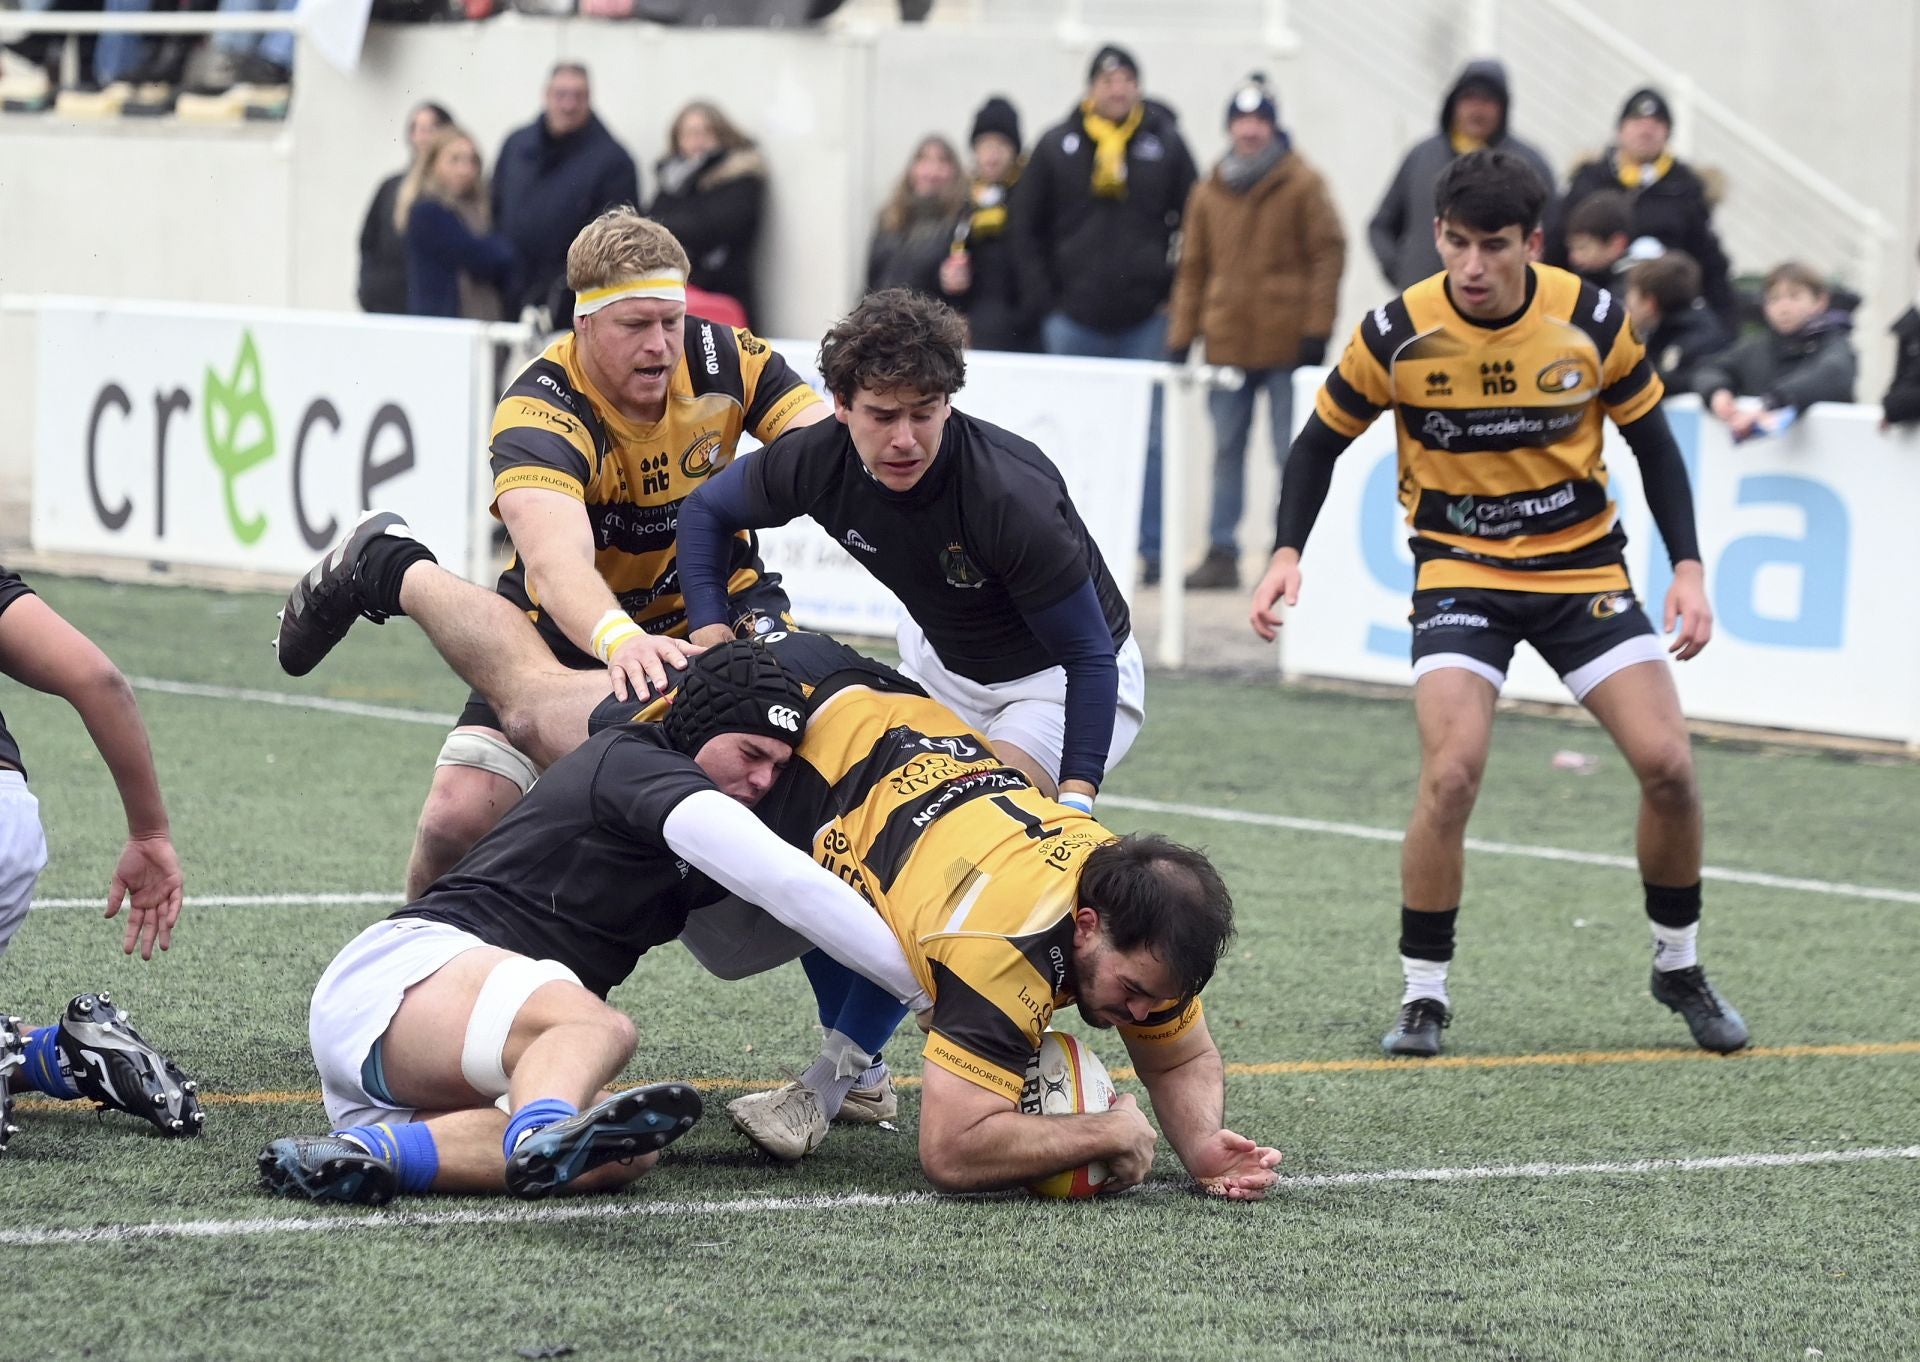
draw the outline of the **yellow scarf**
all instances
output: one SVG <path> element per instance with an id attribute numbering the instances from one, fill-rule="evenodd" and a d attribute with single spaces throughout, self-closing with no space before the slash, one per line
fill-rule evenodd
<path id="1" fill-rule="evenodd" d="M 1618 158 L 1616 166 L 1616 178 L 1622 187 L 1632 189 L 1656 183 L 1670 171 L 1675 161 L 1671 153 L 1663 152 L 1655 162 L 1649 165 Z"/>
<path id="2" fill-rule="evenodd" d="M 1096 146 L 1091 184 L 1093 193 L 1100 197 L 1125 198 L 1127 190 L 1126 150 L 1129 142 L 1143 120 L 1144 102 L 1135 105 L 1125 121 L 1116 124 L 1095 113 L 1090 99 L 1081 105 L 1084 129 Z"/>
<path id="3" fill-rule="evenodd" d="M 1452 149 L 1456 155 L 1463 155 L 1481 149 L 1488 144 L 1484 142 L 1466 135 L 1458 131 L 1451 131 L 1449 137 Z"/>

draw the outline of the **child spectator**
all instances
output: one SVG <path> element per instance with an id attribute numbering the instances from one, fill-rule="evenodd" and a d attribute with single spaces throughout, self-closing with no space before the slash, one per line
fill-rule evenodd
<path id="1" fill-rule="evenodd" d="M 1893 324 L 1892 331 L 1896 339 L 1896 354 L 1894 376 L 1883 400 L 1883 425 L 1920 421 L 1920 302 L 1909 306 Z"/>
<path id="2" fill-rule="evenodd" d="M 659 190 L 645 215 L 669 229 L 683 246 L 691 262 L 690 287 L 733 299 L 748 318 L 755 316 L 754 252 L 760 231 L 767 184 L 767 163 L 753 142 L 712 103 L 697 100 L 683 107 L 672 122 L 667 155 L 655 165 Z M 712 318 L 711 311 L 696 314 Z"/>
<path id="3" fill-rule="evenodd" d="M 1689 253 L 1675 250 L 1654 259 L 1632 264 L 1625 276 L 1627 310 L 1653 364 L 1670 394 L 1693 391 L 1700 362 L 1725 350 L 1732 339 L 1701 295 L 1701 270 Z"/>
<path id="4" fill-rule="evenodd" d="M 1696 387 L 1715 416 L 1727 423 L 1736 441 L 1784 429 L 1798 414 L 1817 401 L 1852 402 L 1858 361 L 1849 340 L 1851 318 L 1832 307 L 1829 287 L 1815 271 L 1800 262 L 1785 262 L 1766 275 L 1763 306 L 1767 330 L 1750 336 L 1699 367 Z M 1736 403 L 1738 397 L 1758 398 L 1758 404 Z"/>
<path id="5" fill-rule="evenodd" d="M 440 130 L 409 172 L 397 196 L 394 221 L 406 237 L 408 305 L 410 314 L 497 322 L 505 317 L 501 293 L 513 272 L 516 258 L 510 241 L 491 230 L 488 195 L 475 142 L 466 133 L 452 126 Z"/>
<path id="6" fill-rule="evenodd" d="M 1570 268 L 1588 282 L 1618 292 L 1617 272 L 1623 270 L 1628 256 L 1632 223 L 1632 203 L 1627 194 L 1619 190 L 1602 190 L 1594 193 L 1577 205 L 1568 216 L 1566 231 L 1566 250 Z"/>
<path id="7" fill-rule="evenodd" d="M 956 225 L 968 204 L 969 192 L 957 151 L 948 139 L 935 133 L 923 138 L 878 218 L 869 249 L 866 288 L 870 292 L 898 285 L 938 299 L 941 295 L 938 273 L 950 247 Z"/>

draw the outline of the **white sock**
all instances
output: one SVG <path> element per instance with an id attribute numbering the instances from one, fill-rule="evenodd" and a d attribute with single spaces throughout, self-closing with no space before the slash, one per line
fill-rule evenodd
<path id="1" fill-rule="evenodd" d="M 1405 982 L 1402 1005 L 1421 998 L 1433 998 L 1450 1007 L 1446 983 L 1450 962 L 1419 959 L 1402 955 L 1401 960 Z"/>
<path id="2" fill-rule="evenodd" d="M 1688 968 L 1697 964 L 1697 937 L 1699 926 L 1698 921 L 1683 927 L 1669 927 L 1650 922 L 1655 944 L 1654 953 L 1654 968 L 1662 972 Z"/>
<path id="3" fill-rule="evenodd" d="M 836 1029 L 826 1032 L 821 1055 L 799 1077 L 800 1084 L 815 1091 L 819 1095 L 824 1113 L 830 1121 L 839 1111 L 849 1090 L 874 1066 L 874 1059 Z"/>

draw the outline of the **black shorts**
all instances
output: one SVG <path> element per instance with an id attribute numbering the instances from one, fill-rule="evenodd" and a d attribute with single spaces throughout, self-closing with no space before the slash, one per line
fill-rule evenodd
<path id="1" fill-rule="evenodd" d="M 1415 677 L 1448 666 L 1462 666 L 1501 686 L 1518 643 L 1528 642 L 1579 698 L 1622 667 L 1664 656 L 1658 634 L 1631 590 L 1567 594 L 1472 588 L 1415 591 L 1410 616 Z"/>
<path id="2" fill-rule="evenodd" d="M 763 573 L 755 583 L 728 599 L 730 622 L 737 635 L 749 637 L 792 625 L 791 606 L 777 573 Z M 457 720 L 457 727 L 482 727 L 504 732 L 502 722 L 490 705 L 477 691 L 471 693 Z M 570 646 L 564 652 L 554 648 L 556 658 L 575 670 L 591 670 L 605 665 L 583 652 Z M 676 628 L 684 623 L 684 614 L 675 612 L 653 622 L 650 632 Z"/>

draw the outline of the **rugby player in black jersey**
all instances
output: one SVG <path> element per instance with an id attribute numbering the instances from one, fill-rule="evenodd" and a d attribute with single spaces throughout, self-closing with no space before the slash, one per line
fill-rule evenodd
<path id="1" fill-rule="evenodd" d="M 77 712 L 116 785 L 127 824 L 127 838 L 115 866 L 106 903 L 106 918 L 127 910 L 122 950 L 151 961 L 155 948 L 166 951 L 182 905 L 183 879 L 144 724 L 129 684 L 99 648 L 36 595 L 18 574 L 0 567 L 0 674 L 63 699 Z M 194 1082 L 143 1038 L 108 994 L 88 992 L 73 998 L 58 1022 L 34 1029 L 0 1009 L 0 1154 L 15 1133 L 13 1095 L 25 1090 L 59 1102 L 82 1099 L 147 1120 L 166 1136 L 189 1137 L 200 1134 L 203 1117 Z M 29 788 L 20 746 L 0 718 L 0 958 L 26 916 L 48 853 L 36 799 Z"/>
<path id="2" fill-rule="evenodd" d="M 1146 1176 L 1157 1138 L 1130 1097 L 1098 1116 L 1040 1122 L 1015 1110 L 1022 1074 L 1054 1009 L 1073 1001 L 1094 1026 L 1118 1026 L 1168 1139 L 1194 1178 L 1215 1196 L 1257 1200 L 1274 1183 L 1278 1153 L 1224 1127 L 1223 1067 L 1197 999 L 1231 933 L 1231 907 L 1217 874 L 1200 854 L 1147 837 L 1117 839 L 1080 811 L 1058 806 L 990 752 L 986 738 L 900 675 L 823 635 L 777 630 L 760 639 L 806 691 L 803 734 L 793 762 L 759 811 L 768 825 L 851 885 L 863 915 L 890 928 L 912 976 L 932 1000 L 921 1105 L 920 1150 L 928 1177 L 950 1190 L 1014 1185 L 1097 1158 L 1110 1162 L 1116 1191 Z M 558 665 L 506 602 L 440 569 L 393 517 L 382 516 L 383 532 L 358 535 L 299 589 L 303 627 L 322 631 L 316 661 L 358 614 L 412 616 L 455 670 L 490 700 L 524 750 L 556 763 L 519 809 L 428 897 L 445 903 L 461 885 L 519 881 L 544 846 L 571 837 L 580 818 L 579 764 L 612 734 L 649 732 L 663 710 L 670 730 L 686 698 L 610 697 L 603 680 Z M 357 1151 L 332 1140 L 284 1143 L 262 1162 L 271 1186 L 349 1200 L 425 1177 L 391 1122 L 356 1132 Z M 737 979 L 807 952 L 814 925 L 784 926 L 737 895 L 685 915 L 681 938 L 712 973 Z M 846 1080 L 824 1094 L 793 1088 L 777 1112 L 802 1119 L 790 1130 L 735 1121 L 776 1157 L 797 1158 L 817 1144 Z M 321 1063 L 332 1093 L 369 1093 L 393 1080 L 358 1035 Z M 316 999 L 315 1054 L 327 1049 L 321 1011 L 357 1019 L 356 990 L 338 961 Z M 877 1033 L 848 1030 L 854 1073 L 891 1034 L 897 1011 Z M 459 1015 L 438 1022 L 440 1052 L 464 1051 Z M 612 1118 L 621 1139 L 632 1137 L 632 1112 Z M 389 980 L 373 983 L 376 1004 L 394 991 Z M 741 838 L 734 853 L 749 862 L 759 853 Z M 374 1006 L 373 1030 L 392 1009 Z M 491 850 L 512 829 L 517 842 Z"/>
<path id="3" fill-rule="evenodd" d="M 1363 318 L 1290 452 L 1272 563 L 1251 598 L 1251 627 L 1269 641 L 1280 624 L 1274 605 L 1299 600 L 1301 552 L 1328 489 L 1335 458 L 1389 407 L 1396 413 L 1401 495 L 1412 531 L 1414 704 L 1422 751 L 1416 802 L 1403 847 L 1400 951 L 1405 983 L 1400 1013 L 1381 1043 L 1389 1055 L 1435 1056 L 1451 1017 L 1447 978 L 1463 884 L 1465 832 L 1486 763 L 1497 698 L 1516 645 L 1530 642 L 1616 742 L 1641 784 L 1636 849 L 1654 941 L 1652 997 L 1682 1016 L 1700 1047 L 1727 1053 L 1749 1043 L 1745 1022 L 1708 982 L 1697 960 L 1704 820 L 1686 726 L 1659 635 L 1632 592 L 1602 456 L 1603 417 L 1617 425 L 1639 462 L 1647 500 L 1674 567 L 1662 620 L 1680 662 L 1706 647 L 1713 631 L 1685 466 L 1659 404 L 1664 391 L 1618 297 L 1562 270 L 1537 264 L 1546 187 L 1522 159 L 1494 149 L 1457 158 L 1438 182 L 1434 232 L 1444 267 Z"/>

